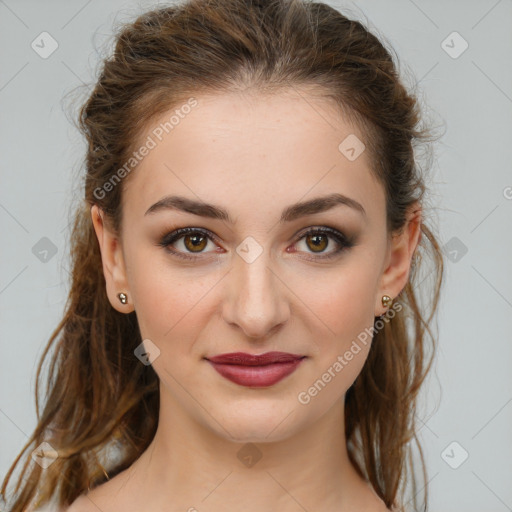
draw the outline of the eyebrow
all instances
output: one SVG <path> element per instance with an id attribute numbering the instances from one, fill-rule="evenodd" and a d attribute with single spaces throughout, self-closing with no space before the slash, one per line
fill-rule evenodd
<path id="1" fill-rule="evenodd" d="M 324 212 L 340 205 L 347 206 L 359 212 L 362 216 L 366 218 L 366 212 L 363 206 L 355 200 L 342 194 L 336 193 L 293 204 L 285 208 L 281 215 L 280 223 L 290 222 L 299 218 L 306 216 Z M 165 196 L 154 204 L 146 211 L 144 215 L 153 214 L 159 211 L 172 210 L 177 210 L 208 218 L 221 220 L 234 224 L 234 222 L 227 210 L 220 207 L 181 196 Z"/>

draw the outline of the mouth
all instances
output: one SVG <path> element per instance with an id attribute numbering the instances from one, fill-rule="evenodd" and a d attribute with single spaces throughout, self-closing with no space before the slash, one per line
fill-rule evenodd
<path id="1" fill-rule="evenodd" d="M 275 384 L 294 372 L 306 356 L 282 352 L 270 352 L 258 355 L 236 352 L 205 358 L 221 376 L 239 385 L 250 387 L 268 387 Z"/>

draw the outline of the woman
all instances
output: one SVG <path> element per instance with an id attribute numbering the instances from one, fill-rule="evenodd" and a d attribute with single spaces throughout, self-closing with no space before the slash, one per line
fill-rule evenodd
<path id="1" fill-rule="evenodd" d="M 80 125 L 88 142 L 84 202 L 77 211 L 72 237 L 72 285 L 65 315 L 52 336 L 42 359 L 56 341 L 47 401 L 34 434 L 4 480 L 3 495 L 15 465 L 30 445 L 36 465 L 28 456 L 10 510 L 15 512 L 51 504 L 70 511 L 252 510 L 403 511 L 411 497 L 404 495 L 407 477 L 415 483 L 415 470 L 406 464 L 415 434 L 416 396 L 433 360 L 426 357 L 426 333 L 438 303 L 443 271 L 440 247 L 424 220 L 424 182 L 414 159 L 414 145 L 430 139 L 426 129 L 419 130 L 419 105 L 402 84 L 388 50 L 362 26 L 325 4 L 299 1 L 198 0 L 145 13 L 118 33 L 114 55 L 105 61 L 98 83 L 80 112 Z M 436 279 L 428 319 L 417 298 L 417 255 L 430 250 Z"/>

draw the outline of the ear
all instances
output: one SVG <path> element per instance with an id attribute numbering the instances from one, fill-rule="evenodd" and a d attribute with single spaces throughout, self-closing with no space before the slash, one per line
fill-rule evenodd
<path id="1" fill-rule="evenodd" d="M 383 315 L 389 309 L 382 305 L 382 296 L 387 295 L 396 300 L 396 298 L 406 285 L 409 278 L 412 257 L 421 239 L 421 230 L 422 214 L 421 207 L 417 201 L 408 210 L 406 223 L 402 230 L 394 234 L 391 238 L 389 245 L 385 268 L 381 278 L 376 299 L 375 316 Z"/>
<path id="2" fill-rule="evenodd" d="M 106 282 L 106 287 L 107 295 L 112 306 L 118 311 L 122 313 L 131 313 L 134 309 L 129 290 L 121 243 L 112 229 L 102 210 L 96 205 L 92 205 L 91 210 L 92 221 L 97 236 L 101 252 L 103 270 Z M 125 293 L 128 297 L 128 303 L 122 304 L 117 295 L 121 292 Z"/>

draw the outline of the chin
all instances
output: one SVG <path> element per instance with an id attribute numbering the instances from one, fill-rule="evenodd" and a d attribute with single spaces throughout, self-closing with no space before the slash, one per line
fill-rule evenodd
<path id="1" fill-rule="evenodd" d="M 248 405 L 243 413 L 238 407 L 212 415 L 216 418 L 224 418 L 220 425 L 207 419 L 210 427 L 219 436 L 231 442 L 246 443 L 265 443 L 282 441 L 290 437 L 300 429 L 300 423 L 293 405 L 286 406 L 282 404 L 264 409 L 260 403 L 259 407 Z"/>

